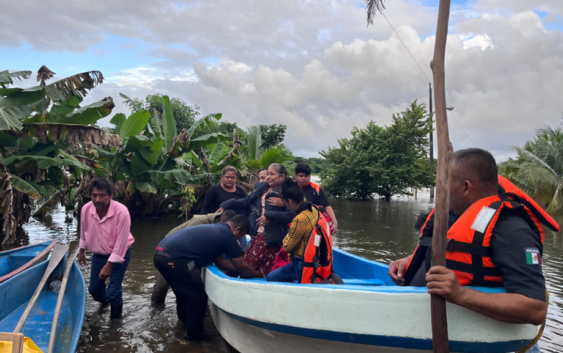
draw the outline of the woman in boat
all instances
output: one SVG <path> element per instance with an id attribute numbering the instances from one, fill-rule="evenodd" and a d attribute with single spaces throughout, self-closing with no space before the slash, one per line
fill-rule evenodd
<path id="1" fill-rule="evenodd" d="M 315 226 L 319 220 L 319 211 L 314 207 L 310 201 L 306 201 L 303 191 L 297 183 L 289 178 L 282 183 L 281 194 L 283 200 L 290 211 L 296 215 L 291 222 L 291 226 L 288 233 L 283 240 L 283 248 L 289 256 L 289 263 L 270 272 L 267 276 L 267 281 L 288 282 L 296 281 L 300 283 L 303 270 L 304 255 L 308 240 Z"/>
<path id="2" fill-rule="evenodd" d="M 245 191 L 240 187 L 236 185 L 237 175 L 237 169 L 231 166 L 227 166 L 222 170 L 221 179 L 221 183 L 213 186 L 209 190 L 206 194 L 200 214 L 216 213 L 219 208 L 221 203 L 233 199 L 241 199 L 247 196 Z"/>
<path id="3" fill-rule="evenodd" d="M 285 167 L 280 164 L 276 163 L 269 166 L 267 181 L 255 184 L 255 191 L 245 198 L 229 200 L 221 203 L 219 211 L 231 209 L 243 211 L 243 213 L 248 213 L 251 226 L 249 234 L 252 238 L 245 255 L 245 260 L 253 269 L 261 271 L 265 277 L 271 270 L 276 255 L 280 249 L 282 241 L 289 229 L 288 225 L 292 220 L 294 216 L 285 206 L 280 196 L 281 186 L 286 177 L 287 173 Z"/>

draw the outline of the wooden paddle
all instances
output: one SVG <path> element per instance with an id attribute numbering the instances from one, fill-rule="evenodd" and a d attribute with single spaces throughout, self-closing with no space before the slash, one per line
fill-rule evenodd
<path id="1" fill-rule="evenodd" d="M 51 257 L 46 270 L 42 278 L 33 295 L 20 319 L 13 333 L 19 333 L 21 330 L 30 312 L 35 304 L 49 277 L 58 265 L 64 256 L 67 252 L 69 248 L 67 245 L 57 244 L 51 253 Z"/>
<path id="2" fill-rule="evenodd" d="M 59 292 L 52 325 L 49 344 L 48 349 L 48 353 L 52 353 L 54 352 L 56 337 L 58 323 L 65 292 L 68 281 L 69 275 L 73 267 L 75 259 L 80 249 L 77 241 L 70 245 L 75 248 L 70 252 L 66 262 L 64 273 L 61 285 Z"/>

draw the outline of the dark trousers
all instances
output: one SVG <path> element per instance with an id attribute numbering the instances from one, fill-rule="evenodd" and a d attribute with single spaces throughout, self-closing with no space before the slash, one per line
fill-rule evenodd
<path id="1" fill-rule="evenodd" d="M 152 304 L 161 304 L 165 303 L 165 300 L 170 286 L 169 285 L 166 280 L 161 273 L 157 270 L 156 277 L 156 282 L 153 288 L 151 299 Z"/>
<path id="2" fill-rule="evenodd" d="M 154 259 L 154 265 L 172 288 L 176 296 L 178 318 L 187 325 L 187 332 L 189 337 L 198 337 L 203 331 L 203 323 L 205 314 L 207 307 L 207 296 L 205 292 L 204 284 L 201 278 L 201 270 L 197 269 L 189 271 L 186 264 L 181 262 L 175 261 L 173 258 L 162 255 L 155 254 Z"/>
<path id="3" fill-rule="evenodd" d="M 122 282 L 129 263 L 130 262 L 131 248 L 126 251 L 125 262 L 121 264 L 114 263 L 110 277 L 110 282 L 106 290 L 106 281 L 99 278 L 100 271 L 101 271 L 108 261 L 109 255 L 103 255 L 93 254 L 92 260 L 90 281 L 88 289 L 94 300 L 104 303 L 108 303 L 112 305 L 122 305 Z"/>

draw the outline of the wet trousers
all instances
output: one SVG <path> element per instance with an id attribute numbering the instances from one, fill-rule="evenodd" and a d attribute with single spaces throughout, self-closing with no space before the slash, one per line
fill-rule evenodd
<path id="1" fill-rule="evenodd" d="M 119 306 L 123 304 L 122 295 L 122 282 L 130 260 L 131 252 L 131 246 L 127 251 L 125 257 L 125 262 L 121 264 L 114 263 L 110 277 L 109 276 L 110 282 L 106 289 L 106 281 L 99 278 L 100 272 L 107 262 L 109 258 L 109 255 L 105 255 L 93 254 L 92 260 L 90 280 L 88 290 L 94 300 L 104 304 L 108 303 L 115 306 Z"/>
<path id="2" fill-rule="evenodd" d="M 203 323 L 208 301 L 207 295 L 205 292 L 204 284 L 201 278 L 201 270 L 197 269 L 189 271 L 186 264 L 175 260 L 171 257 L 155 254 L 154 259 L 154 265 L 174 291 L 176 298 L 178 318 L 187 325 L 187 336 L 193 338 L 199 336 L 203 331 Z"/>

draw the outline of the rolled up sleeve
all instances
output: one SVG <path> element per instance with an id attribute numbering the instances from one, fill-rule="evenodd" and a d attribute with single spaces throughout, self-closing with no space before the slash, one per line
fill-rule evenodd
<path id="1" fill-rule="evenodd" d="M 129 239 L 131 223 L 130 218 L 128 214 L 120 213 L 117 224 L 117 238 L 111 254 L 108 260 L 109 262 L 122 264 L 125 260 L 124 257 L 125 257 L 129 244 Z"/>
<path id="2" fill-rule="evenodd" d="M 85 249 L 89 248 L 87 246 L 84 232 L 86 227 L 87 227 L 88 221 L 87 219 L 85 209 L 86 211 L 86 207 L 81 208 L 81 219 L 80 234 L 80 238 L 79 245 L 80 249 Z"/>

